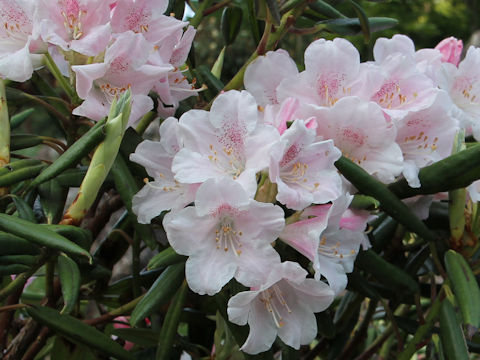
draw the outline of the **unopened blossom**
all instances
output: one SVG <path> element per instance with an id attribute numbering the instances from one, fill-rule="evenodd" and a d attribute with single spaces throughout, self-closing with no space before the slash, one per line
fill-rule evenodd
<path id="1" fill-rule="evenodd" d="M 340 197 L 331 204 L 313 206 L 304 210 L 299 221 L 287 225 L 279 238 L 294 248 L 312 261 L 316 280 L 322 275 L 328 280 L 330 286 L 337 295 L 347 286 L 347 278 L 346 273 L 352 272 L 354 262 L 361 245 L 364 249 L 370 247 L 368 239 L 364 233 L 367 222 L 370 218 L 367 212 L 355 212 L 347 208 L 354 197 L 348 195 Z"/>
<path id="2" fill-rule="evenodd" d="M 296 120 L 282 135 L 279 142 L 272 146 L 270 153 L 269 175 L 271 183 L 276 183 L 278 189 L 277 200 L 293 210 L 300 210 L 313 203 L 325 203 L 333 200 L 340 196 L 342 191 L 342 181 L 333 163 L 340 158 L 341 152 L 334 145 L 332 140 L 316 141 L 316 130 L 308 129 L 302 120 Z"/>
<path id="3" fill-rule="evenodd" d="M 418 178 L 419 169 L 439 160 L 443 159 L 450 155 L 456 133 L 458 129 L 458 123 L 450 114 L 452 104 L 447 94 L 443 91 L 439 91 L 433 104 L 428 108 L 415 112 L 411 112 L 401 120 L 396 122 L 397 134 L 396 140 L 402 150 L 404 161 L 404 165 L 403 174 L 411 187 L 420 187 L 420 182 Z"/>
<path id="4" fill-rule="evenodd" d="M 153 50 L 153 45 L 146 41 L 142 35 L 128 31 L 118 36 L 115 42 L 106 49 L 104 62 L 84 65 L 72 66 L 72 70 L 76 73 L 76 87 L 79 97 L 86 100 L 81 105 L 73 110 L 73 114 L 87 117 L 93 120 L 99 120 L 108 114 L 112 100 L 128 89 L 132 91 L 133 96 L 132 105 L 132 110 L 129 123 L 133 122 L 153 108 L 153 101 L 147 95 L 155 82 L 164 74 L 172 69 L 172 65 L 155 66 L 147 64 L 148 57 Z"/>
<path id="5" fill-rule="evenodd" d="M 27 80 L 31 77 L 34 70 L 42 65 L 42 61 L 43 55 L 39 54 L 46 52 L 46 45 L 41 42 L 33 32 L 33 18 L 36 6 L 36 0 L 0 0 L 0 78 L 4 78 L 16 81 L 22 82 Z"/>
<path id="6" fill-rule="evenodd" d="M 38 0 L 38 10 L 36 16 L 40 35 L 45 42 L 59 46 L 65 51 L 72 50 L 88 56 L 94 56 L 105 50 L 111 36 L 110 22 L 110 8 L 111 0 L 104 1 L 90 0 Z"/>
<path id="7" fill-rule="evenodd" d="M 260 106 L 273 105 L 279 103 L 276 89 L 282 80 L 293 77 L 298 74 L 298 70 L 294 61 L 284 49 L 277 49 L 279 50 L 267 52 L 265 56 L 260 56 L 247 67 L 244 78 L 245 89 L 253 95 Z"/>
<path id="8" fill-rule="evenodd" d="M 241 184 L 249 196 L 253 197 L 257 188 L 256 173 L 269 165 L 268 153 L 271 146 L 279 137 L 278 132 L 272 127 L 258 123 L 257 105 L 254 99 L 248 92 L 229 91 L 218 96 L 213 103 L 210 112 L 199 110 L 192 110 L 182 115 L 180 119 L 180 126 L 181 134 L 184 140 L 184 148 L 180 150 L 173 160 L 172 168 L 176 180 L 183 183 L 200 183 L 212 178 L 220 179 L 226 177 L 232 179 Z"/>
<path id="9" fill-rule="evenodd" d="M 310 44 L 305 52 L 305 70 L 293 78 L 285 78 L 276 89 L 277 95 L 280 101 L 288 97 L 295 97 L 304 103 L 327 107 L 331 107 L 341 98 L 352 95 L 367 97 L 372 94 L 382 79 L 376 68 L 360 66 L 360 57 L 357 49 L 347 40 L 336 37 L 333 41 L 322 39 L 317 40 Z"/>
<path id="10" fill-rule="evenodd" d="M 284 226 L 284 214 L 281 208 L 273 204 L 257 202 L 249 197 L 240 184 L 229 178 L 209 179 L 199 187 L 195 199 L 195 206 L 190 206 L 179 211 L 172 211 L 165 216 L 163 223 L 169 243 L 177 253 L 188 256 L 186 264 L 186 278 L 189 286 L 195 293 L 212 295 L 219 292 L 224 285 L 234 277 L 241 283 L 247 286 L 259 286 L 266 278 L 271 267 L 280 262 L 280 257 L 270 244 L 276 239 Z"/>
<path id="11" fill-rule="evenodd" d="M 341 98 L 332 108 L 309 105 L 308 114 L 317 118 L 317 135 L 321 140 L 332 139 L 335 146 L 341 150 L 343 155 L 359 165 L 370 174 L 387 183 L 392 182 L 401 172 L 403 168 L 403 159 L 400 147 L 395 143 L 396 131 L 394 124 L 386 118 L 382 110 L 376 103 L 364 101 L 357 97 L 351 97 Z"/>
<path id="12" fill-rule="evenodd" d="M 169 118 L 164 121 L 160 127 L 160 142 L 146 140 L 139 144 L 134 152 L 130 156 L 130 160 L 142 165 L 146 170 L 148 174 L 155 181 L 149 181 L 146 178 L 146 185 L 132 198 L 132 207 L 135 214 L 137 215 L 139 223 L 149 224 L 151 219 L 161 214 L 162 211 L 174 209 L 180 209 L 194 201 L 196 192 L 200 184 L 182 184 L 175 180 L 173 172 L 171 170 L 171 166 L 174 155 L 180 150 L 182 143 L 178 131 L 178 121 L 174 118 Z"/>
<path id="13" fill-rule="evenodd" d="M 249 325 L 250 331 L 248 337 L 240 349 L 249 354 L 255 354 L 269 350 L 277 336 L 286 344 L 296 349 L 302 345 L 310 343 L 315 337 L 317 333 L 317 325 L 314 313 L 323 311 L 330 306 L 334 297 L 333 291 L 323 282 L 307 278 L 307 272 L 296 263 L 287 261 L 272 267 L 268 277 L 262 285 L 251 290 L 238 293 L 229 300 L 227 309 L 229 320 L 237 325 Z"/>
<path id="14" fill-rule="evenodd" d="M 458 66 L 462 52 L 463 48 L 463 44 L 462 40 L 457 39 L 453 37 L 448 37 L 450 38 L 443 39 L 440 43 L 436 45 L 435 49 L 437 49 L 442 55 L 442 62 L 446 62 L 451 63 L 456 66 Z"/>

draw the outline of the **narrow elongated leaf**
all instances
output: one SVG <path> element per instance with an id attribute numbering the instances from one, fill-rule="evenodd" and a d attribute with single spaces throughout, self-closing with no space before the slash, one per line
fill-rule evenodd
<path id="1" fill-rule="evenodd" d="M 362 30 L 361 24 L 359 18 L 343 18 L 339 19 L 327 20 L 317 23 L 320 25 L 324 25 L 325 29 L 331 32 L 346 36 L 359 34 Z M 392 27 L 398 24 L 398 22 L 396 19 L 384 17 L 370 17 L 369 22 L 370 30 L 372 33 L 384 30 Z"/>
<path id="2" fill-rule="evenodd" d="M 30 184 L 30 189 L 42 183 L 51 179 L 68 168 L 74 166 L 96 146 L 104 139 L 105 135 L 103 129 L 106 121 L 105 119 L 98 122 L 86 133 L 79 139 L 46 169 Z"/>
<path id="3" fill-rule="evenodd" d="M 48 225 L 48 229 L 53 231 L 65 237 L 81 247 L 86 250 L 89 250 L 91 245 L 93 241 L 92 235 L 89 231 L 75 226 L 67 225 L 60 225 L 54 224 L 56 225 Z"/>
<path id="4" fill-rule="evenodd" d="M 36 109 L 30 108 L 23 111 L 12 116 L 11 115 L 10 121 L 10 125 L 11 129 L 14 129 L 21 125 L 35 110 Z"/>
<path id="5" fill-rule="evenodd" d="M 465 187 L 480 178 L 480 145 L 476 145 L 454 154 L 429 166 L 420 169 L 419 176 L 421 188 L 413 188 L 409 187 L 405 179 L 403 179 L 389 185 L 389 189 L 400 198 L 406 198 L 419 195 L 433 194 Z"/>
<path id="6" fill-rule="evenodd" d="M 19 264 L 24 265 L 30 266 L 35 264 L 38 260 L 38 256 L 29 255 L 25 255 L 21 254 L 22 255 L 8 255 L 0 256 L 0 264 L 3 265 Z"/>
<path id="7" fill-rule="evenodd" d="M 55 310 L 47 307 L 35 307 L 26 308 L 27 313 L 37 322 L 48 327 L 58 333 L 75 342 L 87 345 L 105 354 L 112 356 L 117 359 L 124 360 L 132 360 L 135 358 L 121 347 L 118 343 L 114 342 L 111 338 L 96 329 L 69 315 L 62 315 Z"/>
<path id="8" fill-rule="evenodd" d="M 19 274 L 24 272 L 31 268 L 27 265 L 19 264 L 11 264 L 3 265 L 4 264 L 0 265 L 0 276 L 11 275 Z"/>
<path id="9" fill-rule="evenodd" d="M 332 6 L 324 1 L 319 0 L 321 1 L 316 1 L 310 4 L 309 5 L 310 8 L 315 11 L 327 17 L 332 19 L 339 18 L 347 18 L 347 17 Z"/>
<path id="10" fill-rule="evenodd" d="M 5 187 L 20 183 L 25 180 L 33 178 L 39 174 L 47 165 L 41 164 L 40 165 L 36 165 L 28 167 L 24 167 L 20 169 L 12 171 L 6 174 L 0 175 L 0 187 Z"/>
<path id="11" fill-rule="evenodd" d="M 154 256 L 149 262 L 147 268 L 151 270 L 171 265 L 185 261 L 187 257 L 180 255 L 175 252 L 173 248 L 169 247 Z"/>
<path id="12" fill-rule="evenodd" d="M 375 179 L 359 166 L 348 159 L 342 156 L 335 164 L 342 174 L 362 193 L 376 198 L 380 203 L 384 211 L 411 231 L 416 233 L 428 241 L 435 241 L 435 237 L 420 219 L 412 213 L 406 205 L 401 201 L 382 183 Z"/>
<path id="13" fill-rule="evenodd" d="M 50 179 L 52 180 L 43 183 L 38 186 L 38 191 L 40 198 L 40 202 L 44 214 L 48 224 L 54 224 L 58 223 L 61 219 L 63 214 L 64 207 L 68 192 L 68 189 L 62 186 L 58 183 L 57 179 Z"/>
<path id="14" fill-rule="evenodd" d="M 480 290 L 475 277 L 470 267 L 463 257 L 463 256 L 452 250 L 450 250 L 445 253 L 444 259 L 447 273 L 454 291 L 455 297 L 461 311 L 464 323 L 466 324 L 469 329 L 469 337 L 473 334 L 480 325 Z"/>
<path id="15" fill-rule="evenodd" d="M 34 244 L 20 237 L 14 235 L 9 232 L 0 231 L 0 255 L 8 255 L 21 254 L 36 255 L 40 253 L 40 249 Z"/>
<path id="16" fill-rule="evenodd" d="M 31 222 L 12 216 L 4 214 L 0 214 L 0 228 L 14 235 L 18 236 L 42 246 L 63 251 L 70 254 L 83 256 L 88 258 L 91 262 L 91 257 L 88 252 L 66 238 L 58 234 L 44 226 L 31 223 Z"/>
<path id="17" fill-rule="evenodd" d="M 370 249 L 359 253 L 356 260 L 356 265 L 361 269 L 371 274 L 379 281 L 388 287 L 395 289 L 402 289 L 403 291 L 407 291 L 411 293 L 415 293 L 419 291 L 419 287 L 417 282 L 414 279 L 401 269 L 391 264 Z"/>
<path id="18" fill-rule="evenodd" d="M 25 134 L 13 134 L 11 137 L 10 149 L 13 151 L 27 148 L 42 144 L 43 141 L 41 137 L 35 135 Z"/>
<path id="19" fill-rule="evenodd" d="M 466 342 L 460 325 L 457 320 L 455 311 L 449 300 L 444 300 L 440 312 L 440 337 L 445 357 L 449 360 L 468 360 L 469 358 Z"/>
<path id="20" fill-rule="evenodd" d="M 9 197 L 11 197 L 14 203 L 18 213 L 19 217 L 25 220 L 35 223 L 36 221 L 34 213 L 32 208 L 21 198 L 15 195 L 10 194 Z"/>
<path id="21" fill-rule="evenodd" d="M 157 345 L 159 337 L 159 333 L 151 329 L 139 328 L 116 328 L 111 331 L 111 334 L 119 337 L 127 341 L 129 341 L 138 345 L 146 347 L 154 347 Z"/>
<path id="22" fill-rule="evenodd" d="M 358 17 L 365 40 L 365 43 L 369 44 L 371 32 L 370 27 L 370 23 L 368 18 L 365 12 L 362 7 L 352 0 L 350 0 L 350 3 L 354 9 Z"/>
<path id="23" fill-rule="evenodd" d="M 59 276 L 61 285 L 62 294 L 64 302 L 64 306 L 61 312 L 63 314 L 68 314 L 74 310 L 78 298 L 80 287 L 81 281 L 81 277 L 79 269 L 76 263 L 71 259 L 64 254 L 62 254 L 57 258 L 58 272 Z"/>
<path id="24" fill-rule="evenodd" d="M 235 40 L 240 30 L 243 14 L 242 10 L 238 7 L 232 6 L 234 7 L 229 7 L 225 8 L 222 14 L 221 21 L 221 28 L 224 41 L 226 45 L 231 45 Z"/>
<path id="25" fill-rule="evenodd" d="M 273 22 L 275 25 L 279 25 L 281 20 L 281 16 L 280 11 L 277 0 L 265 0 L 269 11 L 271 15 Z"/>
<path id="26" fill-rule="evenodd" d="M 183 283 L 175 295 L 170 305 L 161 329 L 157 351 L 156 360 L 166 360 L 170 359 L 171 349 L 173 345 L 174 338 L 176 334 L 181 314 L 188 290 L 187 282 L 184 279 Z"/>
<path id="27" fill-rule="evenodd" d="M 10 163 L 4 166 L 0 167 L 0 176 L 1 176 L 26 167 L 30 167 L 43 164 L 40 160 L 32 159 L 21 159 L 23 160 L 18 160 Z"/>
<path id="28" fill-rule="evenodd" d="M 153 313 L 173 296 L 175 292 L 180 286 L 184 278 L 184 264 L 176 264 L 168 267 L 158 278 L 132 312 L 130 322 L 134 326 L 146 317 Z"/>

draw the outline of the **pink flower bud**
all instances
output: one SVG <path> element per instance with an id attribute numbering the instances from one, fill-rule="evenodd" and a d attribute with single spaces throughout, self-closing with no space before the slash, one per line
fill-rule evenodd
<path id="1" fill-rule="evenodd" d="M 448 62 L 458 66 L 463 47 L 463 42 L 453 37 L 449 37 L 441 41 L 435 48 L 435 49 L 439 50 L 442 55 L 442 62 Z"/>

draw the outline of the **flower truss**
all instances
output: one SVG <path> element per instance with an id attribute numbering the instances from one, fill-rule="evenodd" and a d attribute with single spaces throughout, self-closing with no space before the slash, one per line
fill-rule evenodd
<path id="1" fill-rule="evenodd" d="M 154 108 L 154 103 L 148 96 L 151 91 L 158 93 L 158 111 L 162 114 L 173 114 L 181 100 L 198 93 L 183 73 L 187 69 L 183 67 L 192 44 L 195 29 L 184 22 L 163 14 L 167 8 L 168 0 L 124 0 L 120 1 L 70 0 L 2 0 L 0 4 L 0 77 L 16 81 L 27 81 L 34 71 L 49 62 L 47 58 L 55 62 L 49 66 L 55 66 L 76 85 L 76 90 L 83 103 L 74 109 L 74 114 L 98 120 L 106 116 L 113 99 L 130 88 L 134 97 L 130 125 Z"/>
<path id="2" fill-rule="evenodd" d="M 411 187 L 420 187 L 419 169 L 449 156 L 457 133 L 461 128 L 477 137 L 480 121 L 476 91 L 480 87 L 474 64 L 480 60 L 477 49 L 470 48 L 464 61 L 458 61 L 462 44 L 455 39 L 446 39 L 434 49 L 416 50 L 409 37 L 396 35 L 391 39 L 380 38 L 374 47 L 375 61 L 361 63 L 357 50 L 346 39 L 316 40 L 305 51 L 305 70 L 300 72 L 286 51 L 269 52 L 251 63 L 245 71 L 245 91 L 232 90 L 221 94 L 212 102 L 210 110 L 189 110 L 178 119 L 169 118 L 162 124 L 160 142 L 144 141 L 130 159 L 145 166 L 151 179 L 134 198 L 134 209 L 140 221 L 146 223 L 166 210 L 172 209 L 162 219 L 169 243 L 177 253 L 187 256 L 186 277 L 190 289 L 200 294 L 215 295 L 233 279 L 249 289 L 236 294 L 228 302 L 229 321 L 250 327 L 250 333 L 241 350 L 253 354 L 269 350 L 277 335 L 284 343 L 295 348 L 312 341 L 317 331 L 314 313 L 322 311 L 347 287 L 347 274 L 352 271 L 357 253 L 371 246 L 365 231 L 373 217 L 367 212 L 350 208 L 356 189 L 337 172 L 335 162 L 343 155 L 383 182 L 390 183 L 403 176 Z M 311 262 L 311 275 L 297 263 L 283 260 L 282 242 L 290 246 Z M 421 200 L 406 203 L 421 214 L 433 199 Z M 477 187 L 471 185 L 472 198 L 478 195 Z"/>

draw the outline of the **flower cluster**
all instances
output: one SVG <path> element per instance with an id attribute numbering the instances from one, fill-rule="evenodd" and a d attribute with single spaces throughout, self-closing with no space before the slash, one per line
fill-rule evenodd
<path id="1" fill-rule="evenodd" d="M 107 115 L 112 99 L 129 88 L 133 95 L 133 105 L 130 124 L 155 107 L 149 95 L 150 90 L 156 92 L 160 98 L 158 112 L 164 116 L 173 115 L 179 101 L 198 93 L 183 74 L 181 67 L 185 62 L 195 34 L 194 28 L 174 17 L 163 15 L 168 6 L 168 0 L 119 0 L 115 1 L 75 0 L 0 0 L 0 77 L 16 81 L 25 81 L 31 77 L 33 71 L 44 66 L 46 56 L 53 60 L 56 67 L 75 84 L 78 96 L 85 101 L 73 110 L 73 114 L 99 120 Z"/>
<path id="2" fill-rule="evenodd" d="M 359 54 L 352 44 L 340 37 L 332 41 L 316 40 L 305 51 L 305 71 L 299 72 L 295 63 L 284 50 L 270 52 L 251 63 L 244 74 L 245 91 L 226 91 L 216 98 L 209 111 L 190 110 L 177 119 L 170 117 L 160 126 L 160 142 L 143 141 L 131 156 L 131 160 L 143 165 L 151 178 L 133 200 L 133 208 L 141 223 L 147 223 L 166 210 L 163 223 L 170 244 L 177 253 L 188 256 L 186 264 L 186 278 L 191 289 L 199 294 L 215 295 L 233 278 L 251 290 L 238 293 L 228 301 L 229 320 L 241 325 L 250 324 L 250 334 L 241 350 L 253 354 L 269 349 L 277 335 L 287 344 L 296 348 L 311 341 L 317 332 L 314 313 L 324 310 L 345 287 L 359 249 L 371 246 L 364 231 L 371 216 L 366 212 L 350 208 L 355 188 L 336 171 L 334 163 L 343 155 L 383 182 L 388 183 L 403 175 L 412 187 L 421 186 L 418 176 L 419 169 L 450 155 L 454 139 L 460 127 L 478 137 L 480 127 L 476 116 L 480 103 L 475 99 L 480 77 L 472 73 L 479 67 L 471 64 L 480 60 L 478 49 L 470 48 L 464 61 L 459 63 L 462 44 L 453 38 L 444 40 L 434 49 L 415 50 L 413 42 L 407 36 L 397 35 L 391 39 L 379 38 L 374 48 L 375 61 L 361 63 Z M 283 261 L 277 250 L 279 240 L 296 250 L 312 263 L 313 279 L 297 262 Z"/>

